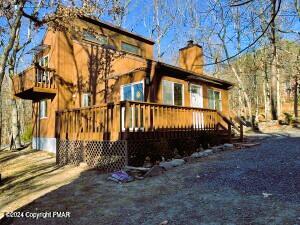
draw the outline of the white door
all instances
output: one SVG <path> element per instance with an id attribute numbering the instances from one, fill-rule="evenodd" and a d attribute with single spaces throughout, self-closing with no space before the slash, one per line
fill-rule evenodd
<path id="1" fill-rule="evenodd" d="M 190 88 L 191 92 L 191 107 L 203 108 L 203 93 L 202 86 L 191 84 Z"/>
<path id="2" fill-rule="evenodd" d="M 203 108 L 203 91 L 202 86 L 191 84 L 190 89 L 191 96 L 190 94 L 191 102 L 191 107 L 202 108 Z M 193 124 L 194 128 L 203 128 L 204 126 L 204 122 L 203 113 L 201 112 L 193 112 Z"/>

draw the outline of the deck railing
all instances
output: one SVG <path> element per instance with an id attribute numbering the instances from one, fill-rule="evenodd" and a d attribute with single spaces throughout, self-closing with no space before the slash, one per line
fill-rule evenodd
<path id="1" fill-rule="evenodd" d="M 123 131 L 129 131 L 133 132 L 140 131 L 167 130 L 174 130 L 207 129 L 215 129 L 218 122 L 220 118 L 215 110 L 199 108 L 166 105 L 160 104 L 141 102 L 128 101 L 124 103 L 122 107 L 124 115 L 122 121 L 122 125 Z"/>
<path id="2" fill-rule="evenodd" d="M 227 129 L 222 124 L 223 120 L 216 110 L 188 107 L 174 106 L 152 103 L 129 101 L 124 101 L 119 103 L 113 103 L 90 107 L 80 108 L 68 110 L 58 111 L 56 115 L 56 137 L 61 139 L 80 140 L 111 140 L 126 139 L 130 134 L 137 133 L 143 134 L 159 132 L 170 133 L 174 132 L 205 131 L 213 131 L 217 132 L 220 129 L 226 129 L 230 130 L 230 124 Z"/>
<path id="3" fill-rule="evenodd" d="M 42 67 L 33 65 L 13 78 L 13 80 L 14 90 L 17 95 L 19 93 L 35 87 L 40 88 L 46 88 L 55 89 L 56 85 L 54 79 L 54 70 L 49 68 Z"/>
<path id="4" fill-rule="evenodd" d="M 105 104 L 97 106 L 80 108 L 70 110 L 66 110 L 60 111 L 56 113 L 56 135 L 62 139 L 81 140 L 99 140 L 118 139 L 117 135 L 120 131 L 120 104 Z"/>

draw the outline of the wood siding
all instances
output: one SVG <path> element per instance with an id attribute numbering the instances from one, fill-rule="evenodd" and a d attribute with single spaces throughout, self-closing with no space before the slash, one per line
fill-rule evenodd
<path id="1" fill-rule="evenodd" d="M 69 110 L 81 107 L 82 93 L 91 92 L 92 105 L 101 105 L 112 102 L 116 104 L 120 103 L 120 87 L 122 85 L 139 81 L 145 81 L 146 77 L 150 76 L 150 85 L 145 85 L 145 102 L 150 102 L 159 104 L 163 104 L 162 97 L 162 80 L 168 80 L 184 84 L 184 103 L 183 107 L 190 107 L 190 94 L 188 86 L 192 83 L 203 86 L 203 107 L 208 109 L 208 88 L 212 88 L 221 92 L 222 100 L 222 113 L 228 116 L 228 90 L 213 87 L 207 83 L 198 81 L 192 82 L 177 78 L 170 73 L 165 73 L 161 72 L 155 68 L 156 62 L 152 61 L 153 57 L 153 45 L 131 37 L 110 30 L 106 28 L 99 28 L 99 33 L 108 37 L 108 44 L 115 46 L 117 50 L 120 50 L 122 41 L 137 46 L 141 48 L 141 56 L 138 56 L 120 51 L 113 51 L 90 42 L 72 39 L 69 35 L 62 32 L 48 30 L 42 43 L 51 47 L 38 56 L 49 55 L 49 67 L 56 70 L 57 92 L 54 98 L 47 100 L 48 112 L 47 118 L 39 119 L 38 114 L 39 103 L 34 103 L 34 136 L 49 137 L 55 137 L 55 128 L 57 125 L 57 121 L 55 121 L 56 111 Z M 107 93 L 105 94 L 105 82 L 107 80 Z M 86 27 L 86 23 L 82 23 L 82 27 Z M 95 25 L 88 25 L 91 26 L 95 28 Z"/>

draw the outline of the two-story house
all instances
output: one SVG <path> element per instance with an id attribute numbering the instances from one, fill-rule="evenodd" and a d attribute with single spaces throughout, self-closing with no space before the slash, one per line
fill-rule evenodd
<path id="1" fill-rule="evenodd" d="M 33 100 L 34 113 L 33 118 L 34 129 L 33 138 L 33 148 L 56 152 L 58 139 L 71 140 L 118 140 L 128 138 L 130 133 L 151 134 L 151 138 L 158 137 L 153 134 L 162 131 L 169 134 L 197 130 L 227 129 L 223 120 L 228 114 L 228 90 L 232 87 L 231 83 L 205 75 L 203 71 L 203 60 L 202 47 L 190 40 L 185 47 L 179 49 L 179 66 L 171 65 L 155 60 L 153 54 L 154 42 L 149 39 L 102 21 L 86 17 L 80 17 L 76 22 L 81 31 L 76 35 L 60 31 L 55 31 L 48 29 L 41 44 L 35 48 L 35 64 L 14 78 L 15 95 L 21 98 Z"/>

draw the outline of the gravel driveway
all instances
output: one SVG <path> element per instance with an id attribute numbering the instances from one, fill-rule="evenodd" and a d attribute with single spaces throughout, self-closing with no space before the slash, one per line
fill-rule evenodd
<path id="1" fill-rule="evenodd" d="M 7 222 L 7 224 L 90 224 L 88 225 L 99 224 L 157 225 L 163 221 L 167 220 L 169 224 L 187 225 L 194 224 L 300 224 L 300 130 L 271 135 L 258 146 L 242 150 L 218 153 L 205 159 L 173 169 L 160 176 L 130 183 L 121 185 L 106 181 L 107 175 L 98 174 L 96 170 L 83 172 L 79 178 L 73 182 L 36 200 L 20 210 L 24 212 L 71 211 L 71 217 L 67 219 L 15 219 Z"/>

